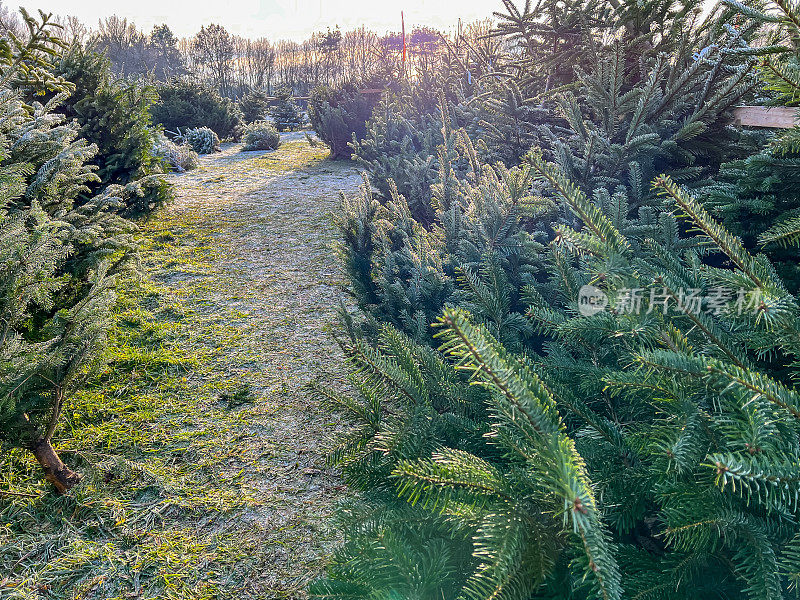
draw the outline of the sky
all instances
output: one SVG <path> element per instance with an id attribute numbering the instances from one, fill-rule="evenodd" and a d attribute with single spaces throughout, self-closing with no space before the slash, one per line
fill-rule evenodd
<path id="1" fill-rule="evenodd" d="M 134 21 L 143 31 L 149 31 L 156 24 L 167 23 L 179 38 L 194 35 L 202 25 L 213 23 L 221 24 L 232 33 L 248 37 L 266 37 L 273 40 L 282 39 L 302 40 L 313 32 L 338 25 L 343 31 L 364 25 L 380 33 L 400 30 L 400 11 L 404 12 L 407 32 L 415 26 L 426 25 L 446 30 L 454 25 L 460 18 L 466 22 L 489 17 L 503 6 L 499 0 L 359 0 L 6 0 L 2 3 L 10 7 L 22 6 L 33 12 L 40 8 L 58 15 L 73 15 L 94 28 L 99 20 L 114 14 Z"/>

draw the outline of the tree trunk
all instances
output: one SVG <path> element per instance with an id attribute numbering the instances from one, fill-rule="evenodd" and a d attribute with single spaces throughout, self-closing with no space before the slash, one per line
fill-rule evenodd
<path id="1" fill-rule="evenodd" d="M 52 446 L 50 440 L 44 438 L 40 438 L 31 445 L 31 450 L 44 472 L 46 479 L 54 485 L 58 494 L 64 494 L 75 486 L 81 480 L 81 476 L 67 467 L 61 460 Z"/>

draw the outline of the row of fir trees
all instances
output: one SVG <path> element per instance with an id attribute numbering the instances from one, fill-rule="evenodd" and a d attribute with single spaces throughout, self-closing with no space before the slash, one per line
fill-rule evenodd
<path id="1" fill-rule="evenodd" d="M 339 253 L 358 312 L 343 310 L 339 342 L 348 359 L 351 394 L 314 384 L 313 393 L 352 422 L 352 429 L 330 458 L 360 495 L 342 507 L 339 520 L 345 541 L 310 594 L 327 599 L 616 599 L 789 598 L 800 583 L 800 331 L 797 246 L 800 241 L 800 128 L 774 134 L 735 128 L 730 111 L 736 104 L 796 105 L 800 100 L 800 12 L 793 1 L 706 4 L 690 0 L 537 0 L 518 5 L 506 0 L 489 45 L 476 49 L 471 63 L 441 74 L 438 95 L 409 86 L 382 99 L 351 151 L 368 170 L 361 194 L 341 200 Z M 470 68 L 470 93 L 465 92 L 463 68 Z"/>
<path id="2" fill-rule="evenodd" d="M 81 477 L 62 461 L 52 446 L 66 403 L 101 358 L 115 300 L 114 289 L 120 276 L 134 266 L 136 250 L 132 217 L 146 214 L 171 197 L 169 186 L 160 175 L 163 166 L 151 155 L 155 131 L 150 124 L 149 107 L 154 100 L 148 88 L 114 81 L 104 58 L 79 47 L 68 47 L 50 15 L 31 16 L 23 10 L 24 36 L 5 30 L 0 38 L 0 446 L 29 449 L 58 493 L 68 491 Z"/>

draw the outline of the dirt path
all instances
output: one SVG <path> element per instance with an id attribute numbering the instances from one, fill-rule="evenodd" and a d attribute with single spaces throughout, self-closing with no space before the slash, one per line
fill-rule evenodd
<path id="1" fill-rule="evenodd" d="M 314 148 L 296 135 L 286 137 L 277 152 L 241 152 L 238 145 L 226 147 L 222 153 L 205 158 L 199 169 L 173 178 L 178 199 L 160 222 L 172 230 L 185 226 L 188 233 L 209 234 L 213 257 L 208 272 L 184 288 L 181 273 L 168 267 L 158 275 L 179 292 L 187 292 L 206 325 L 198 334 L 200 343 L 221 351 L 214 362 L 256 397 L 238 441 L 242 452 L 227 470 L 257 467 L 241 481 L 242 486 L 252 486 L 257 505 L 243 514 L 252 530 L 246 532 L 269 548 L 251 586 L 254 598 L 266 592 L 292 594 L 305 580 L 310 564 L 318 561 L 322 536 L 339 483 L 324 470 L 324 455 L 332 434 L 330 416 L 315 408 L 301 387 L 324 372 L 336 373 L 340 354 L 323 327 L 334 319 L 341 292 L 337 265 L 330 247 L 335 239 L 330 217 L 337 206 L 339 191 L 353 192 L 362 180 L 353 165 L 322 160 L 328 149 Z"/>
<path id="2" fill-rule="evenodd" d="M 177 200 L 142 228 L 145 279 L 123 295 L 107 369 L 76 401 L 61 438 L 61 453 L 86 475 L 86 482 L 72 498 L 0 499 L 0 532 L 0 585 L 31 595 L 46 587 L 54 598 L 298 598 L 336 543 L 330 519 L 336 500 L 343 493 L 341 482 L 325 466 L 324 456 L 339 426 L 331 416 L 314 405 L 302 387 L 313 378 L 336 382 L 341 366 L 338 350 L 322 328 L 334 319 L 342 282 L 331 247 L 335 234 L 329 214 L 336 209 L 339 191 L 354 193 L 362 179 L 352 164 L 325 161 L 326 148 L 311 146 L 302 135 L 293 134 L 274 152 L 241 152 L 238 145 L 227 146 L 221 153 L 203 158 L 198 170 L 171 176 Z M 13 488 L 39 494 L 44 490 L 34 467 L 21 453 L 12 468 L 30 471 L 27 484 Z"/>

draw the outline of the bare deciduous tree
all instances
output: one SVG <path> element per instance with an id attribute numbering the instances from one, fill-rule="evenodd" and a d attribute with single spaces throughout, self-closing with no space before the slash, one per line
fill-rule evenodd
<path id="1" fill-rule="evenodd" d="M 202 26 L 200 32 L 192 39 L 191 50 L 196 70 L 205 73 L 219 90 L 221 94 L 229 96 L 232 90 L 233 80 L 234 43 L 231 34 L 223 27 L 213 23 L 207 26 Z"/>

